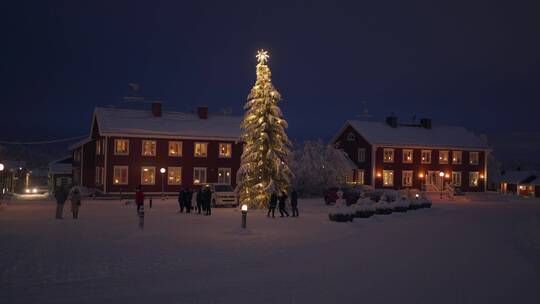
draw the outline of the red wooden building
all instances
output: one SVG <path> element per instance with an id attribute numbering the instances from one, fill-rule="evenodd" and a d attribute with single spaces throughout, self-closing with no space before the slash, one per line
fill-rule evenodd
<path id="1" fill-rule="evenodd" d="M 209 115 L 207 107 L 198 107 L 195 113 L 163 112 L 161 102 L 154 102 L 150 110 L 141 110 L 110 108 L 95 108 L 90 134 L 88 138 L 72 147 L 73 159 L 73 175 L 74 183 L 106 193 L 133 192 L 138 185 L 142 186 L 143 191 L 150 193 L 161 193 L 162 189 L 167 193 L 178 192 L 181 186 L 195 186 L 207 183 L 223 183 L 235 186 L 243 145 L 239 142 L 241 117 L 222 115 Z M 165 172 L 161 173 L 163 167 Z"/>
<path id="2" fill-rule="evenodd" d="M 351 173 L 351 183 L 370 185 L 376 188 L 389 188 L 396 189 L 411 188 L 424 189 L 428 191 L 439 191 L 442 186 L 444 190 L 450 185 L 463 191 L 485 191 L 487 176 L 487 155 L 489 149 L 486 143 L 472 133 L 461 127 L 445 126 L 432 126 L 431 119 L 422 119 L 420 124 L 399 124 L 396 117 L 387 117 L 386 122 L 360 121 L 347 121 L 332 141 L 338 149 L 343 149 L 351 160 L 355 167 Z"/>

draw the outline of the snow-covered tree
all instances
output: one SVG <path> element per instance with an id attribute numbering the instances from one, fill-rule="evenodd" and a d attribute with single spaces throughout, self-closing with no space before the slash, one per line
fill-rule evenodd
<path id="1" fill-rule="evenodd" d="M 271 192 L 287 191 L 290 183 L 291 172 L 288 165 L 290 143 L 285 131 L 287 124 L 277 103 L 283 98 L 271 83 L 271 73 L 267 63 L 269 56 L 266 51 L 260 50 L 257 54 L 258 63 L 256 67 L 256 82 L 247 98 L 247 102 L 244 108 L 246 112 L 241 126 L 242 134 L 241 138 L 245 144 L 241 160 L 241 166 L 238 173 L 238 190 L 241 204 L 246 204 L 251 208 L 266 208 Z"/>
<path id="2" fill-rule="evenodd" d="M 346 181 L 348 175 L 352 172 L 347 157 L 343 151 L 335 148 L 330 145 L 324 144 L 322 140 L 317 140 L 313 141 L 306 141 L 294 150 L 290 168 L 295 172 L 292 184 L 301 194 L 308 195 L 321 195 L 326 188 L 337 186 L 342 186 Z"/>

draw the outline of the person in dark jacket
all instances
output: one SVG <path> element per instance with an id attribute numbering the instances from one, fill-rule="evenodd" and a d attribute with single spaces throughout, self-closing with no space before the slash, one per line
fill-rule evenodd
<path id="1" fill-rule="evenodd" d="M 201 187 L 197 192 L 196 197 L 196 203 L 198 214 L 201 214 L 201 212 L 203 208 L 204 195 Z"/>
<path id="2" fill-rule="evenodd" d="M 181 187 L 178 197 L 178 201 L 180 210 L 179 209 L 178 213 L 183 213 L 184 209 L 184 204 L 185 198 L 184 200 L 185 195 L 185 191 L 183 187 Z"/>
<path id="3" fill-rule="evenodd" d="M 139 212 L 144 203 L 144 194 L 142 190 L 140 185 L 136 188 L 135 197 L 135 201 L 137 208 L 137 214 L 139 214 Z"/>
<path id="4" fill-rule="evenodd" d="M 282 218 L 284 215 L 284 214 L 288 217 L 289 217 L 289 213 L 286 210 L 286 201 L 288 197 L 285 192 L 284 190 L 279 197 L 279 211 Z"/>
<path id="5" fill-rule="evenodd" d="M 298 195 L 296 190 L 294 188 L 291 193 L 290 201 L 291 203 L 292 213 L 292 217 L 297 217 L 299 216 L 298 207 Z"/>
<path id="6" fill-rule="evenodd" d="M 270 201 L 269 201 L 267 217 L 271 217 L 270 216 L 271 213 L 273 218 L 275 217 L 275 209 L 277 205 L 278 199 L 277 195 L 274 193 L 272 193 L 270 197 Z"/>
<path id="7" fill-rule="evenodd" d="M 209 186 L 208 185 L 205 187 L 204 196 L 204 201 L 205 215 L 211 215 L 211 210 L 212 194 Z"/>
<path id="8" fill-rule="evenodd" d="M 192 208 L 192 206 L 193 190 L 189 188 L 186 191 L 185 201 L 186 213 L 190 213 Z"/>
<path id="9" fill-rule="evenodd" d="M 68 197 L 68 193 L 64 187 L 60 186 L 56 188 L 54 195 L 57 203 L 56 210 L 56 219 L 63 219 L 63 212 L 64 204 Z"/>

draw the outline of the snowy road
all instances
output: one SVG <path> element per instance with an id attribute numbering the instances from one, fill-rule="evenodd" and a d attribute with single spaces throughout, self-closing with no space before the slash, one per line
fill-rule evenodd
<path id="1" fill-rule="evenodd" d="M 144 233 L 138 230 L 134 206 L 123 206 L 119 201 L 84 201 L 78 223 L 69 219 L 66 204 L 65 220 L 53 220 L 54 206 L 52 202 L 14 202 L 0 212 L 0 303 L 337 303 L 539 303 L 540 269 L 540 201 L 505 202 L 491 200 L 488 195 L 481 201 L 462 203 L 437 203 L 433 208 L 371 218 L 343 224 L 328 221 L 326 207 L 320 205 L 321 200 L 301 200 L 301 217 L 268 219 L 263 212 L 251 212 L 248 217 L 249 232 L 240 232 L 240 213 L 231 209 L 215 209 L 212 217 L 176 214 L 177 206 L 172 200 L 165 202 L 157 201 L 151 211 L 147 209 Z"/>

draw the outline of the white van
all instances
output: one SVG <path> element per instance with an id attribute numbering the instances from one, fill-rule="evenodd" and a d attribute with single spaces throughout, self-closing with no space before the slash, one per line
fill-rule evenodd
<path id="1" fill-rule="evenodd" d="M 209 184 L 210 188 L 212 192 L 212 206 L 222 206 L 226 205 L 235 206 L 238 204 L 238 199 L 236 194 L 232 186 L 228 184 Z"/>

